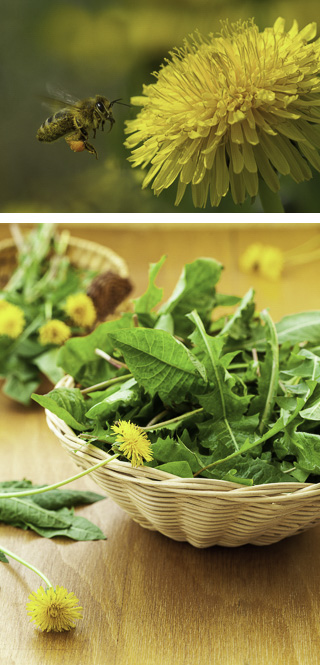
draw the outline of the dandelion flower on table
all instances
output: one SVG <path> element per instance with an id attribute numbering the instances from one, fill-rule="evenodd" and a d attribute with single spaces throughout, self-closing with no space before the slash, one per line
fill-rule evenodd
<path id="1" fill-rule="evenodd" d="M 242 203 L 247 196 L 254 197 L 259 193 L 259 179 L 263 180 L 273 193 L 280 189 L 279 174 L 290 175 L 296 183 L 312 178 L 311 165 L 320 172 L 320 157 L 317 150 L 320 146 L 320 40 L 312 41 L 316 35 L 316 24 L 312 23 L 299 31 L 297 21 L 286 33 L 284 19 L 278 17 L 273 26 L 260 32 L 253 20 L 230 25 L 225 21 L 218 37 L 211 34 L 206 38 L 198 34 L 185 40 L 183 48 L 173 50 L 156 76 L 156 82 L 143 87 L 143 96 L 133 98 L 130 103 L 143 107 L 135 119 L 128 120 L 126 132 L 130 135 L 124 144 L 133 152 L 129 158 L 135 168 L 152 165 L 144 180 L 143 188 L 153 182 L 152 187 L 156 196 L 178 180 L 176 206 L 182 200 L 187 184 L 191 186 L 194 206 L 204 207 L 209 196 L 212 206 L 217 206 L 230 189 L 235 203 Z"/>
<path id="2" fill-rule="evenodd" d="M 69 592 L 63 587 L 58 586 L 54 589 L 52 586 L 45 590 L 42 586 L 35 592 L 31 593 L 27 605 L 28 614 L 33 622 L 43 631 L 49 632 L 51 631 L 58 632 L 67 631 L 75 627 L 75 622 L 82 617 L 81 611 L 83 608 L 77 605 L 79 602 L 73 592 Z"/>
<path id="3" fill-rule="evenodd" d="M 277 247 L 260 243 L 254 243 L 249 245 L 240 257 L 239 262 L 240 271 L 241 270 L 246 273 L 255 272 L 272 281 L 276 281 L 280 278 L 284 265 L 285 260 L 283 252 Z"/>
<path id="4" fill-rule="evenodd" d="M 1 299 L 0 304 L 0 335 L 6 335 L 11 338 L 16 339 L 20 335 L 23 330 L 25 326 L 25 319 L 23 310 L 17 306 L 7 302 Z"/>
<path id="5" fill-rule="evenodd" d="M 61 345 L 70 338 L 71 334 L 71 329 L 64 322 L 57 319 L 52 319 L 39 328 L 39 338 L 40 344 L 45 345 L 52 344 L 57 345 Z"/>
<path id="6" fill-rule="evenodd" d="M 96 319 L 96 312 L 93 301 L 89 296 L 84 293 L 77 293 L 68 297 L 65 306 L 65 310 L 68 315 L 78 326 L 91 327 L 94 323 Z"/>
<path id="7" fill-rule="evenodd" d="M 138 426 L 128 421 L 119 421 L 110 428 L 117 434 L 116 442 L 120 444 L 118 448 L 123 454 L 126 457 L 131 461 L 132 467 L 143 466 L 143 460 L 147 461 L 151 461 L 153 458 L 151 450 L 151 445 L 146 433 Z"/>

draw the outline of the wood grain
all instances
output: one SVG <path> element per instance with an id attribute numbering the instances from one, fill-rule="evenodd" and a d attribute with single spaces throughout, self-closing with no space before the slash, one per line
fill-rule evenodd
<path id="1" fill-rule="evenodd" d="M 84 610 L 84 617 L 75 630 L 65 634 L 43 634 L 33 628 L 26 615 L 25 604 L 29 593 L 41 584 L 36 575 L 14 561 L 0 567 L 0 662 L 6 665 L 64 665 L 69 662 L 85 665 L 315 665 L 320 662 L 320 565 L 320 527 L 268 547 L 245 546 L 233 549 L 215 547 L 200 551 L 187 544 L 174 542 L 158 533 L 141 529 L 110 498 L 76 511 L 98 524 L 108 538 L 103 542 L 77 543 L 61 538 L 50 540 L 0 524 L 0 542 L 41 569 L 54 583 L 65 586 L 76 594 Z M 291 312 L 319 308 L 319 262 L 287 271 L 279 284 L 240 274 L 237 266 L 239 253 L 254 240 L 276 244 L 282 248 L 293 247 L 319 232 L 318 225 L 256 226 L 179 225 L 172 228 L 166 224 L 127 227 L 102 225 L 92 228 L 82 225 L 72 229 L 74 235 L 102 242 L 120 253 L 127 260 L 138 296 L 147 284 L 147 263 L 156 261 L 165 252 L 169 258 L 158 281 L 169 295 L 184 263 L 201 255 L 214 256 L 226 266 L 220 291 L 242 294 L 252 285 L 256 288 L 258 308 L 268 305 L 275 319 Z M 28 409 L 0 395 L 0 480 L 28 478 L 37 483 L 51 483 L 76 473 L 76 468 L 47 427 L 43 411 L 35 404 Z M 73 487 L 100 491 L 90 478 L 75 482 Z M 9 235 L 7 224 L 1 224 L 0 239 Z"/>

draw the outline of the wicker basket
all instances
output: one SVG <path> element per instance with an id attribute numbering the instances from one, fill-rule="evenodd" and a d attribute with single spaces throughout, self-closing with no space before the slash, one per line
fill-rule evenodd
<path id="1" fill-rule="evenodd" d="M 115 502 L 143 527 L 157 531 L 177 541 L 186 541 L 199 549 L 216 545 L 234 547 L 250 543 L 256 545 L 268 545 L 311 528 L 320 522 L 320 484 L 294 483 L 276 483 L 248 487 L 225 481 L 200 478 L 182 478 L 148 467 L 133 468 L 130 463 L 115 460 L 91 473 L 92 478 Z M 46 409 L 47 424 L 66 450 L 79 466 L 85 469 L 110 456 L 93 445 L 85 443 L 61 420 Z M 70 387 L 74 386 L 72 377 L 66 375 L 56 386 Z"/>
<path id="2" fill-rule="evenodd" d="M 123 277 L 127 277 L 128 273 L 127 267 L 123 259 L 110 249 L 94 242 L 86 240 L 70 237 L 67 249 L 67 253 L 72 264 L 79 268 L 92 270 L 98 273 L 109 270 L 113 271 Z M 0 289 L 3 289 L 9 280 L 14 269 L 17 263 L 17 253 L 18 251 L 13 239 L 6 239 L 0 242 Z"/>

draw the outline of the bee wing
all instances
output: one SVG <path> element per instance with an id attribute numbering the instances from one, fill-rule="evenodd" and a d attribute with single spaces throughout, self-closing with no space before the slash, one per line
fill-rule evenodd
<path id="1" fill-rule="evenodd" d="M 43 104 L 52 110 L 58 110 L 64 108 L 74 109 L 77 105 L 80 100 L 61 89 L 54 88 L 48 85 L 47 88 L 49 94 L 41 97 Z"/>

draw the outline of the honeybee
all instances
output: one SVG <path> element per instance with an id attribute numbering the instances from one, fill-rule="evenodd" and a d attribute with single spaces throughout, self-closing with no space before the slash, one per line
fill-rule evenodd
<path id="1" fill-rule="evenodd" d="M 94 155 L 98 158 L 97 152 L 93 145 L 88 142 L 89 131 L 93 130 L 93 138 L 95 138 L 97 129 L 101 126 L 102 131 L 106 121 L 109 121 L 111 130 L 115 120 L 112 114 L 112 106 L 116 103 L 122 103 L 119 99 L 110 102 L 107 98 L 101 95 L 97 95 L 83 100 L 79 100 L 65 93 L 54 91 L 54 97 L 47 98 L 47 102 L 53 108 L 59 108 L 56 112 L 45 120 L 37 131 L 37 140 L 44 142 L 52 142 L 64 137 L 71 150 L 75 152 L 81 152 L 85 150 Z"/>

